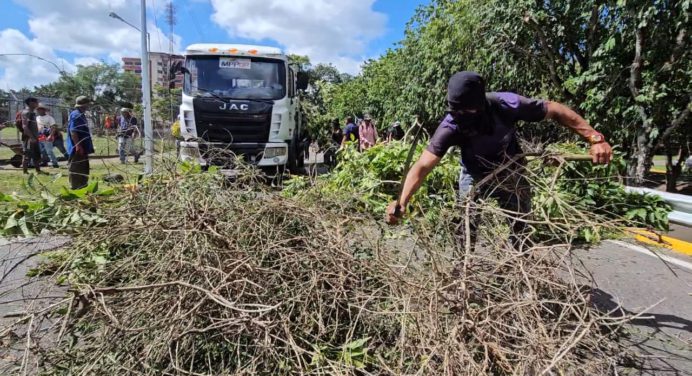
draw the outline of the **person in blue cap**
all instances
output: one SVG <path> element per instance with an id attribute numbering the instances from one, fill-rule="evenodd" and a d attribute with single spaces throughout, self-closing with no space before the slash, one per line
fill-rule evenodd
<path id="1" fill-rule="evenodd" d="M 447 94 L 448 111 L 420 158 L 411 168 L 405 180 L 397 211 L 397 202 L 391 203 L 387 208 L 385 222 L 396 225 L 411 199 L 426 177 L 453 145 L 461 148 L 461 172 L 459 182 L 459 190 L 462 197 L 470 192 L 473 184 L 495 174 L 485 185 L 476 187 L 477 197 L 495 198 L 503 209 L 515 213 L 510 225 L 513 231 L 512 242 L 517 247 L 518 235 L 525 229 L 525 221 L 531 210 L 531 197 L 530 186 L 525 176 L 525 160 L 516 157 L 522 153 L 518 138 L 516 125 L 518 121 L 535 122 L 550 119 L 570 129 L 586 139 L 591 145 L 590 153 L 594 163 L 607 164 L 612 160 L 612 149 L 602 134 L 593 129 L 585 119 L 563 104 L 547 100 L 527 98 L 512 92 L 487 92 L 484 78 L 475 72 L 465 71 L 454 74 L 449 80 Z M 471 225 L 471 238 L 474 243 L 477 218 L 473 218 Z M 496 172 L 496 167 L 510 163 L 509 167 Z"/>

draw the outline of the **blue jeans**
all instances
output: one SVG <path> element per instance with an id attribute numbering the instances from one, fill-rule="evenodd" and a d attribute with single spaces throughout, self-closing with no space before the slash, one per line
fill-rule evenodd
<path id="1" fill-rule="evenodd" d="M 125 163 L 129 154 L 133 154 L 134 151 L 133 146 L 132 138 L 130 137 L 118 136 L 118 149 L 120 161 L 123 163 Z"/>
<path id="2" fill-rule="evenodd" d="M 525 169 L 522 164 L 516 162 L 516 166 L 512 166 L 496 178 L 486 182 L 483 186 L 477 186 L 473 197 L 467 198 L 476 201 L 480 199 L 486 200 L 491 198 L 497 200 L 501 209 L 507 211 L 507 222 L 511 230 L 510 241 L 513 247 L 518 250 L 525 239 L 527 226 L 525 220 L 529 217 L 531 210 L 531 191 L 529 182 L 524 175 Z M 461 202 L 468 197 L 474 186 L 474 179 L 462 165 L 459 181 L 459 197 Z M 473 249 L 476 244 L 478 224 L 480 218 L 480 212 L 472 207 L 469 220 L 471 245 Z M 462 245 L 465 240 L 465 221 L 464 220 L 457 229 L 458 240 Z M 479 182 L 485 177 L 478 177 Z"/>
<path id="3" fill-rule="evenodd" d="M 473 178 L 466 170 L 462 165 L 460 173 L 458 185 L 459 187 L 459 197 L 462 201 L 468 195 L 473 187 L 473 182 L 474 182 Z"/>
<path id="4" fill-rule="evenodd" d="M 45 153 L 50 161 L 53 167 L 57 167 L 58 165 L 58 161 L 53 151 L 54 146 L 52 141 L 42 141 L 41 144 Z"/>

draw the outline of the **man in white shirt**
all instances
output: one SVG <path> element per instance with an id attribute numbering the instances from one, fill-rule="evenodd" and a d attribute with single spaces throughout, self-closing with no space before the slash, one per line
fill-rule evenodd
<path id="1" fill-rule="evenodd" d="M 56 125 L 55 119 L 51 115 L 47 113 L 47 107 L 43 104 L 39 104 L 37 108 L 38 115 L 36 118 L 39 130 L 39 139 L 41 146 L 51 162 L 53 168 L 59 168 L 58 161 L 53 151 L 53 134 L 52 130 Z"/>

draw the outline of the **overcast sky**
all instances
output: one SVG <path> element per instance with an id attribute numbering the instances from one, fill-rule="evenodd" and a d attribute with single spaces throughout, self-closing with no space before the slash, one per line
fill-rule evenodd
<path id="1" fill-rule="evenodd" d="M 313 62 L 333 63 L 341 70 L 352 74 L 358 72 L 363 61 L 378 56 L 402 38 L 406 23 L 423 0 L 174 0 L 177 11 L 177 21 L 172 38 L 174 51 L 179 52 L 188 44 L 203 42 L 242 43 L 263 44 L 281 47 L 291 53 L 309 55 Z M 104 61 L 108 63 L 120 63 L 121 56 L 139 56 L 139 32 L 107 15 L 113 11 L 134 25 L 139 25 L 140 0 L 0 0 L 0 55 L 16 53 L 36 55 L 55 63 L 62 69 L 72 72 L 77 64 L 86 65 Z M 59 73 L 55 66 L 30 57 L 14 56 L 0 56 L 0 88 L 7 90 L 33 86 L 50 82 L 56 79 Z M 168 51 L 170 46 L 164 12 L 166 0 L 148 0 L 148 27 L 151 34 L 151 48 L 155 51 Z"/>

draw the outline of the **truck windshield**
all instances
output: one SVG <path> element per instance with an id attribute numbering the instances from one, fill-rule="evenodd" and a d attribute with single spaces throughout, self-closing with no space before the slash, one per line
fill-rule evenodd
<path id="1" fill-rule="evenodd" d="M 184 82 L 184 93 L 191 96 L 215 96 L 232 99 L 256 99 L 277 100 L 286 96 L 286 73 L 284 61 L 262 58 L 211 56 L 188 56 L 185 63 L 187 70 Z"/>

